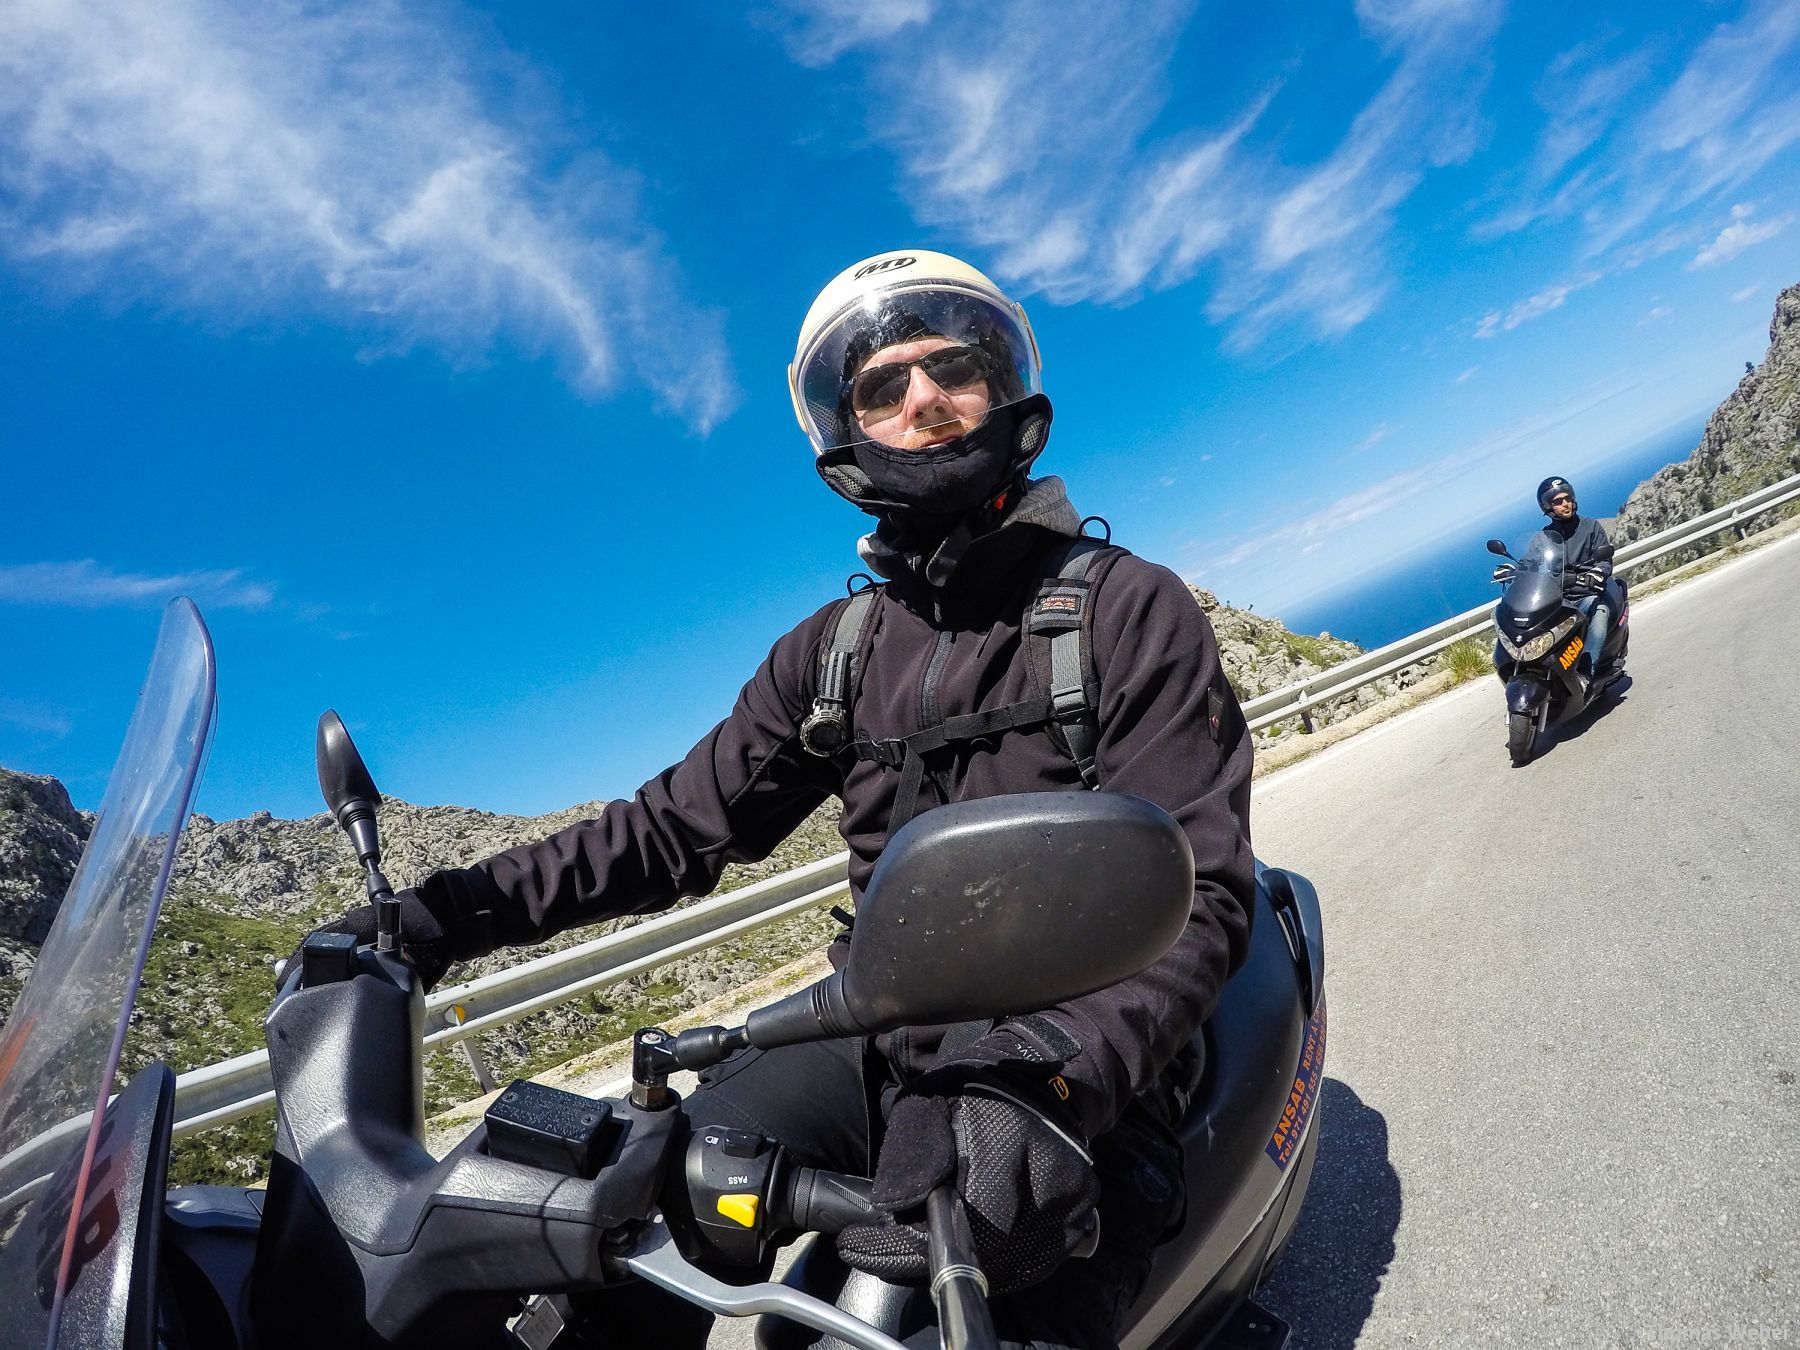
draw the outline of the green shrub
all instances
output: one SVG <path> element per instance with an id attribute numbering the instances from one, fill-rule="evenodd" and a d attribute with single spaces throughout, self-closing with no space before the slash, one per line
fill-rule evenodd
<path id="1" fill-rule="evenodd" d="M 1484 637 L 1471 636 L 1460 640 L 1445 649 L 1442 654 L 1442 668 L 1450 673 L 1456 685 L 1489 673 L 1493 670 L 1490 644 Z"/>

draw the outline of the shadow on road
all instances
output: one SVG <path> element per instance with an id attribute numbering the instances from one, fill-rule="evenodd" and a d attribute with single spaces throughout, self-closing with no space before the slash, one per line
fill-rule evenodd
<path id="1" fill-rule="evenodd" d="M 1531 759 L 1532 763 L 1551 754 L 1564 743 L 1577 739 L 1604 717 L 1624 703 L 1633 684 L 1632 676 L 1627 672 L 1588 707 L 1567 722 L 1551 728 L 1541 737 Z"/>
<path id="2" fill-rule="evenodd" d="M 1257 1300 L 1290 1323 L 1293 1330 L 1292 1350 L 1347 1350 L 1355 1344 L 1396 1250 L 1394 1240 L 1402 1210 L 1401 1182 L 1389 1159 L 1387 1121 L 1343 1082 L 1327 1077 L 1322 1095 L 1319 1151 L 1305 1206 L 1281 1263 Z"/>

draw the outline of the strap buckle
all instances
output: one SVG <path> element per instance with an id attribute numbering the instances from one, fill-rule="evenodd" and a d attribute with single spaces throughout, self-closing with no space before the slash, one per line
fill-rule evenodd
<path id="1" fill-rule="evenodd" d="M 860 740 L 856 744 L 858 758 L 868 760 L 893 769 L 903 765 L 907 756 L 907 745 L 903 739 L 890 738 L 880 740 L 870 739 Z"/>

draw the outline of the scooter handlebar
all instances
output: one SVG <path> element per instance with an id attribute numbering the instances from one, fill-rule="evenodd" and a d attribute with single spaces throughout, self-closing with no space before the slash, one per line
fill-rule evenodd
<path id="1" fill-rule="evenodd" d="M 786 1186 L 779 1188 L 773 1215 L 777 1227 L 834 1235 L 852 1224 L 874 1221 L 882 1213 L 869 1200 L 873 1182 L 868 1178 L 806 1167 L 792 1167 Z"/>

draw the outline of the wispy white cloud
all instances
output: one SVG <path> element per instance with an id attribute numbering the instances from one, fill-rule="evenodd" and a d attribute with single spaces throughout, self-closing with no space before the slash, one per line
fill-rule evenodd
<path id="1" fill-rule="evenodd" d="M 1325 506 L 1297 520 L 1247 538 L 1202 566 L 1201 573 L 1228 570 L 1272 549 L 1299 549 L 1303 554 L 1314 552 L 1331 537 L 1387 512 L 1414 495 L 1417 489 L 1430 481 L 1439 465 L 1423 464 L 1399 472 L 1377 482 L 1346 493 Z"/>
<path id="2" fill-rule="evenodd" d="M 1505 311 L 1491 311 L 1477 322 L 1473 336 L 1479 339 L 1489 339 L 1562 307 L 1569 296 L 1594 284 L 1603 278 L 1604 273 L 1592 271 L 1570 280 L 1552 285 L 1512 305 Z"/>
<path id="3" fill-rule="evenodd" d="M 1553 57 L 1533 92 L 1547 119 L 1530 160 L 1502 179 L 1492 194 L 1504 204 L 1473 227 L 1476 238 L 1491 238 L 1520 230 L 1544 217 L 1565 217 L 1576 210 L 1607 170 L 1589 152 L 1631 112 L 1628 97 L 1650 74 L 1650 53 L 1641 49 L 1616 58 L 1608 53 L 1605 43 L 1588 41 Z"/>
<path id="4" fill-rule="evenodd" d="M 1546 448 L 1555 432 L 1625 398 L 1654 380 L 1632 371 L 1598 380 L 1564 399 L 1420 460 L 1371 483 L 1348 488 L 1326 503 L 1291 521 L 1263 521 L 1232 539 L 1200 545 L 1202 561 L 1184 573 L 1201 584 L 1232 587 L 1254 576 L 1247 589 L 1283 606 L 1343 581 L 1343 569 L 1301 569 L 1308 579 L 1298 590 L 1287 559 L 1314 554 L 1329 544 L 1338 557 L 1345 537 L 1377 531 L 1376 552 L 1388 566 L 1396 559 L 1395 548 L 1416 549 L 1459 528 L 1491 505 L 1497 485 L 1519 480 L 1521 452 Z M 1382 519 L 1397 511 L 1432 521 L 1432 530 L 1382 534 Z M 1525 475 L 1535 481 L 1537 469 Z"/>
<path id="5" fill-rule="evenodd" d="M 10 726 L 31 734 L 60 738 L 67 735 L 73 728 L 73 721 L 67 714 L 55 709 L 0 696 L 0 725 Z"/>
<path id="6" fill-rule="evenodd" d="M 1644 141 L 1653 154 L 1682 156 L 1688 181 L 1675 189 L 1690 199 L 1714 187 L 1738 182 L 1800 136 L 1793 114 L 1800 105 L 1800 92 L 1792 78 L 1796 46 L 1800 46 L 1800 7 L 1787 0 L 1753 0 L 1738 21 L 1720 25 L 1705 40 L 1665 94 L 1650 109 L 1643 128 Z"/>
<path id="7" fill-rule="evenodd" d="M 376 351 L 428 347 L 459 361 L 485 358 L 498 344 L 555 351 L 572 385 L 591 396 L 639 383 L 697 429 L 711 428 L 738 400 L 724 349 L 720 316 L 684 300 L 675 267 L 633 203 L 634 175 L 596 155 L 574 155 L 485 108 L 482 93 L 516 72 L 397 0 L 240 6 L 220 0 L 170 0 L 151 6 L 109 0 L 15 0 L 0 12 L 0 250 L 58 283 L 202 308 L 216 315 L 309 313 L 345 323 Z"/>
<path id="8" fill-rule="evenodd" d="M 1740 202 L 1731 209 L 1731 223 L 1720 230 L 1717 236 L 1700 250 L 1688 264 L 1689 270 L 1703 269 L 1729 261 L 1748 249 L 1780 234 L 1793 220 L 1792 214 L 1773 220 L 1757 222 L 1750 219 L 1754 212 L 1754 205 Z"/>
<path id="9" fill-rule="evenodd" d="M 1388 439 L 1393 433 L 1394 427 L 1385 421 L 1375 427 L 1347 453 L 1353 456 L 1363 453 Z"/>
<path id="10" fill-rule="evenodd" d="M 1737 18 L 1713 27 L 1656 98 L 1632 99 L 1648 72 L 1647 50 L 1611 60 L 1600 47 L 1586 43 L 1554 59 L 1539 94 L 1548 112 L 1532 172 L 1502 192 L 1507 204 L 1475 227 L 1478 236 L 1508 233 L 1544 218 L 1577 218 L 1586 230 L 1588 256 L 1597 258 L 1695 203 L 1740 184 L 1800 138 L 1800 89 L 1790 75 L 1800 57 L 1800 8 L 1790 0 L 1749 0 Z"/>
<path id="11" fill-rule="evenodd" d="M 177 595 L 187 595 L 211 608 L 261 609 L 275 602 L 274 586 L 248 578 L 239 570 L 201 570 L 165 575 L 152 575 L 118 572 L 90 559 L 67 562 L 46 562 L 0 566 L 0 604 L 11 604 L 83 608 L 156 606 Z"/>
<path id="12" fill-rule="evenodd" d="M 1673 313 L 1672 307 L 1660 304 L 1656 304 L 1639 319 L 1638 328 L 1646 327 L 1659 322 Z"/>
<path id="13" fill-rule="evenodd" d="M 1732 304 L 1741 304 L 1764 294 L 1766 289 L 1763 283 L 1758 282 L 1732 293 L 1729 298 Z"/>
<path id="14" fill-rule="evenodd" d="M 1465 159 L 1480 139 L 1476 107 L 1485 76 L 1486 46 L 1501 13 L 1498 0 L 1362 0 L 1356 17 L 1387 77 L 1324 157 L 1301 167 L 1284 162 L 1283 131 L 1268 115 L 1285 90 L 1276 78 L 1222 109 L 1170 106 L 1169 64 L 1193 0 L 1162 0 L 1126 7 L 1092 1 L 1046 6 L 1015 0 L 974 9 L 939 3 L 922 19 L 916 3 L 882 9 L 877 24 L 891 33 L 899 22 L 928 24 L 933 42 L 888 41 L 835 26 L 842 0 L 788 0 L 790 48 L 802 62 L 855 52 L 863 61 L 871 138 L 895 152 L 917 218 L 973 240 L 1003 277 L 1060 302 L 1128 300 L 1144 289 L 1177 286 L 1209 267 L 1213 282 L 1206 312 L 1244 346 L 1289 323 L 1316 334 L 1341 334 L 1374 313 L 1389 284 L 1382 246 L 1396 210 L 1431 169 Z"/>
<path id="15" fill-rule="evenodd" d="M 1459 385 L 1467 383 L 1471 379 L 1477 374 L 1480 368 L 1479 366 L 1471 366 L 1462 371 L 1453 382 Z"/>
<path id="16" fill-rule="evenodd" d="M 923 23 L 931 17 L 935 0 L 809 0 L 810 22 L 786 31 L 792 52 L 802 64 L 814 67 L 825 66 L 847 51 L 862 44 L 890 40 L 906 29 Z"/>

